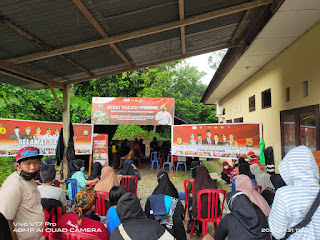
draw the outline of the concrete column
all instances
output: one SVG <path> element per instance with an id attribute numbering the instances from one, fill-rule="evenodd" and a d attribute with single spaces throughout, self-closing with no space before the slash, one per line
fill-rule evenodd
<path id="1" fill-rule="evenodd" d="M 66 152 L 70 135 L 69 131 L 70 125 L 70 87 L 69 85 L 65 85 L 65 87 L 63 90 L 63 137 L 65 149 L 64 148 L 63 163 L 63 176 L 65 180 L 67 178 L 68 170 L 68 162 L 66 156 Z"/>

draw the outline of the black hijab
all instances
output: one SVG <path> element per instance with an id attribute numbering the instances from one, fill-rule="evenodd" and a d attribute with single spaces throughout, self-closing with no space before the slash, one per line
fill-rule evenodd
<path id="1" fill-rule="evenodd" d="M 198 161 L 192 161 L 191 164 L 191 168 L 190 168 L 192 172 L 192 178 L 195 178 L 196 176 L 196 171 L 197 167 L 201 164 L 200 161 L 196 160 Z"/>
<path id="2" fill-rule="evenodd" d="M 158 184 L 154 191 L 153 191 L 152 195 L 155 195 L 162 194 L 177 198 L 179 198 L 177 189 L 175 187 L 170 180 L 166 171 L 160 171 L 157 175 Z"/>
<path id="3" fill-rule="evenodd" d="M 241 157 L 238 159 L 239 163 L 238 164 L 244 163 L 248 163 L 247 162 L 244 157 Z"/>
<path id="4" fill-rule="evenodd" d="M 125 161 L 123 168 L 123 170 L 119 173 L 122 175 L 135 175 L 134 172 L 134 170 L 132 166 L 131 167 L 131 162 L 129 161 Z"/>
<path id="5" fill-rule="evenodd" d="M 280 175 L 281 174 L 275 174 L 271 176 L 270 179 L 272 183 L 272 184 L 275 188 L 275 190 L 284 186 L 286 186 L 286 183 L 285 183 Z"/>
<path id="6" fill-rule="evenodd" d="M 227 203 L 232 215 L 243 225 L 249 235 L 251 239 L 270 239 L 270 234 L 267 232 L 262 232 L 262 228 L 268 228 L 268 224 L 264 215 L 260 208 L 253 204 L 247 196 L 243 192 L 237 191 L 234 191 L 227 193 Z"/>
<path id="7" fill-rule="evenodd" d="M 91 171 L 91 175 L 86 179 L 89 180 L 95 180 L 93 179 L 98 178 L 100 181 L 102 166 L 100 162 L 95 162 L 92 166 Z"/>
<path id="8" fill-rule="evenodd" d="M 128 222 L 139 219 L 143 219 L 146 218 L 145 214 L 143 211 L 139 200 L 135 194 L 129 192 L 122 195 L 119 200 L 116 209 L 118 216 L 120 221 L 125 225 L 126 222 Z"/>
<path id="9" fill-rule="evenodd" d="M 71 178 L 74 173 L 78 171 L 80 171 L 80 169 L 84 164 L 84 160 L 79 159 L 75 159 L 77 160 L 74 160 L 70 163 L 69 170 L 68 178 Z"/>
<path id="10" fill-rule="evenodd" d="M 239 174 L 243 174 L 248 176 L 251 179 L 255 179 L 254 175 L 251 173 L 250 168 L 250 164 L 246 162 L 244 163 L 240 163 L 239 166 Z"/>

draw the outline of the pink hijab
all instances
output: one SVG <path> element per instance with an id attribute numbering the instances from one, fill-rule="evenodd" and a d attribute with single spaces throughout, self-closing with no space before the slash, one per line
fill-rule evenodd
<path id="1" fill-rule="evenodd" d="M 254 188 L 252 184 L 252 180 L 246 175 L 242 174 L 236 177 L 235 184 L 236 190 L 244 192 L 248 197 L 251 201 L 253 203 L 259 207 L 261 209 L 265 216 L 269 216 L 270 212 L 270 208 L 268 204 L 265 199 L 261 196 L 261 194 L 257 192 Z"/>

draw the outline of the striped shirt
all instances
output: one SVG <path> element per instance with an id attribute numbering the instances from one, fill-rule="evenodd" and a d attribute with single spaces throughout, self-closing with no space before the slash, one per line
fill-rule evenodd
<path id="1" fill-rule="evenodd" d="M 320 189 L 318 182 L 319 180 L 319 174 L 317 166 L 311 151 L 306 146 L 299 146 L 290 151 L 279 165 L 279 171 L 281 176 L 287 185 L 278 189 L 276 193 L 268 221 L 269 221 L 269 226 L 273 236 L 277 239 L 282 239 L 285 235 L 287 230 L 295 226 L 302 221 L 313 203 Z M 311 222 L 304 228 L 288 237 L 289 240 L 297 239 L 320 240 L 320 208 L 319 206 L 312 218 Z"/>

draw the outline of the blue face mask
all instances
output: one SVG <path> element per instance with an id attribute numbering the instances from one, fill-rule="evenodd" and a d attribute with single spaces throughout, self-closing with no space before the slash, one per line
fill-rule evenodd
<path id="1" fill-rule="evenodd" d="M 81 166 L 80 171 L 84 172 L 85 168 L 86 167 L 82 167 Z"/>

